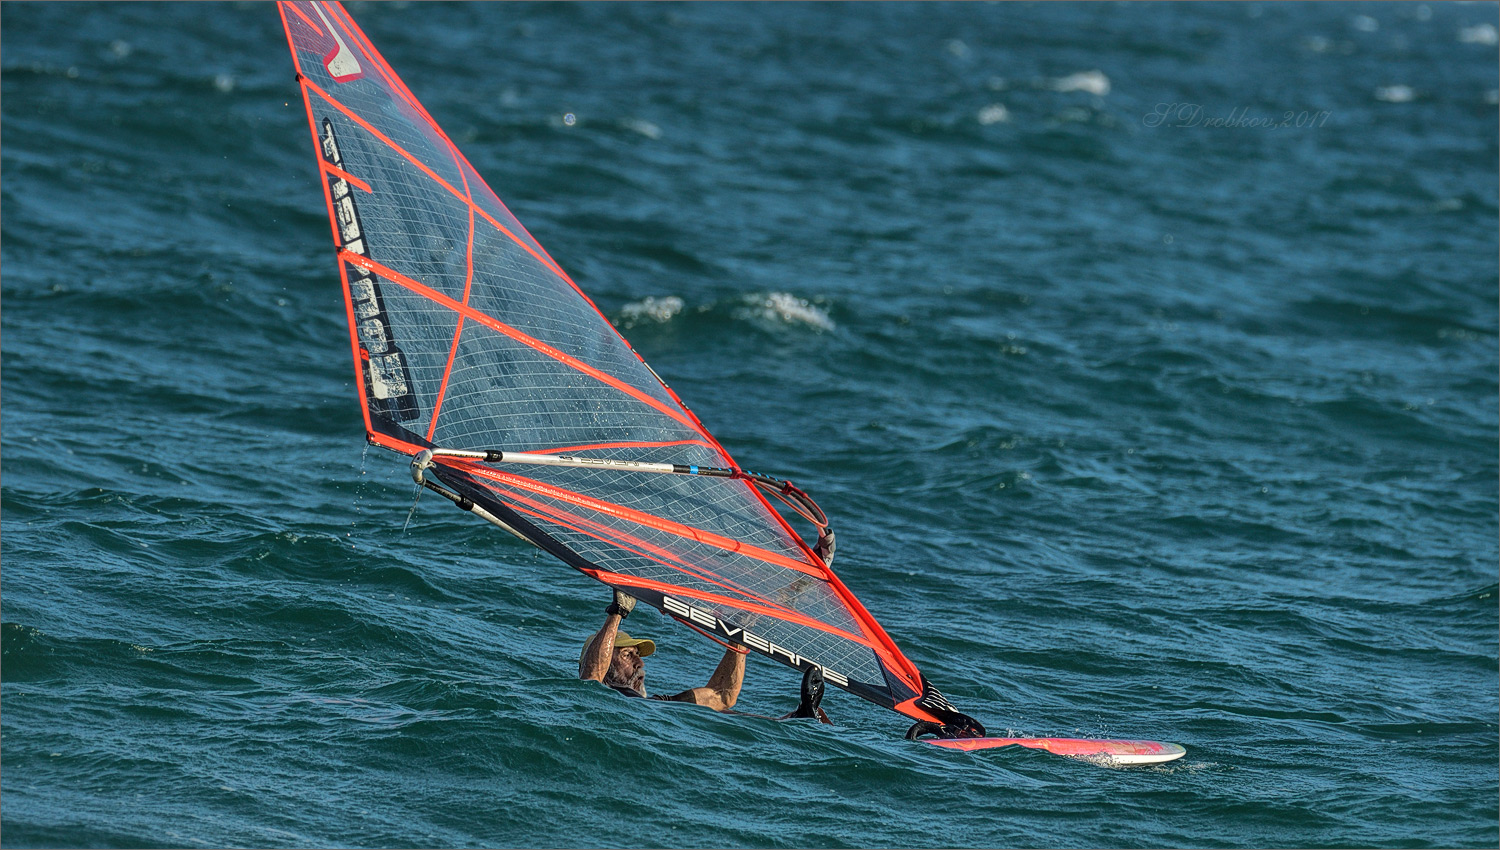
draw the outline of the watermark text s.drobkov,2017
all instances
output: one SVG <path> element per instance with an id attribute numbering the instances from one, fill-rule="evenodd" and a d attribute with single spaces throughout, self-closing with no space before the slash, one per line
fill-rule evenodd
<path id="1" fill-rule="evenodd" d="M 1158 103 L 1152 111 L 1143 116 L 1144 125 L 1151 128 L 1163 127 L 1247 129 L 1314 128 L 1324 127 L 1332 111 L 1288 110 L 1277 116 L 1251 116 L 1247 107 L 1238 107 L 1230 111 L 1227 116 L 1209 116 L 1201 104 L 1189 103 Z"/>

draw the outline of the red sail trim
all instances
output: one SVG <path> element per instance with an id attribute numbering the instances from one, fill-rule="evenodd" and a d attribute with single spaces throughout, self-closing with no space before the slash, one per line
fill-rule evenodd
<path id="1" fill-rule="evenodd" d="M 339 3 L 328 4 L 327 8 L 338 10 L 340 25 L 345 27 L 396 89 L 424 118 L 430 127 L 446 141 L 462 163 L 477 175 L 477 171 L 407 87 L 374 46 L 358 25 Z M 594 303 L 561 268 L 522 223 L 516 220 L 517 226 L 546 257 L 551 266 L 596 313 L 608 323 L 607 319 Z M 509 214 L 509 208 L 492 192 L 492 198 Z M 628 344 L 616 329 L 615 334 L 630 348 Z"/>
<path id="2" fill-rule="evenodd" d="M 609 386 L 614 388 L 652 407 L 693 430 L 697 430 L 696 424 L 680 411 L 674 410 L 656 398 L 553 347 L 433 289 L 366 257 L 346 251 L 340 251 L 339 257 L 406 288 L 440 305 L 448 308 Z"/>
<path id="3" fill-rule="evenodd" d="M 319 160 L 321 168 L 325 171 L 345 181 L 367 193 L 373 193 L 372 188 L 364 181 L 333 165 L 320 157 Z"/>
<path id="4" fill-rule="evenodd" d="M 284 2 L 277 5 L 288 8 L 317 33 L 323 35 L 323 28 L 320 27 L 305 14 L 296 7 L 295 3 Z M 285 26 L 284 13 L 283 20 Z"/>
<path id="5" fill-rule="evenodd" d="M 646 588 L 667 594 L 713 603 L 773 617 L 827 633 L 873 650 L 878 654 L 879 650 L 863 637 L 799 614 L 789 616 L 754 604 L 744 603 L 714 594 L 635 576 L 601 570 L 584 570 L 588 575 L 602 582 L 624 586 Z"/>
<path id="6" fill-rule="evenodd" d="M 320 97 L 379 140 L 393 151 L 411 163 L 457 199 L 463 201 L 499 231 L 504 234 L 550 271 L 566 280 L 566 276 L 553 262 L 517 236 L 441 177 L 428 166 L 313 82 L 304 76 L 301 81 L 302 86 L 317 93 Z"/>
<path id="7" fill-rule="evenodd" d="M 565 511 L 527 498 L 511 490 L 492 484 L 489 488 L 511 502 L 510 507 L 520 513 L 568 528 L 573 531 L 602 541 L 678 571 L 687 576 L 707 582 L 744 597 L 751 602 L 784 612 L 782 616 L 791 615 L 798 616 L 794 609 L 735 586 L 726 579 L 705 568 L 690 566 L 680 557 L 637 537 Z"/>
<path id="8" fill-rule="evenodd" d="M 339 23 L 380 70 L 396 90 L 400 92 L 410 105 L 422 115 L 432 130 L 444 139 L 458 159 L 478 176 L 477 171 L 407 87 L 402 79 L 393 70 L 357 24 L 339 3 L 324 4 L 331 11 L 336 10 Z M 518 228 L 545 257 L 547 265 L 563 279 L 600 317 L 606 323 L 625 346 L 644 364 L 644 360 L 613 325 L 587 294 L 580 288 L 515 216 L 510 214 Z M 696 429 L 702 431 L 727 460 L 728 454 L 691 410 L 670 387 L 662 383 L 663 388 L 674 402 L 697 421 Z M 491 198 L 509 214 L 509 208 L 491 191 Z M 481 214 L 499 227 L 482 209 Z M 514 235 L 501 229 L 514 239 Z"/>
<path id="9" fill-rule="evenodd" d="M 454 334 L 426 437 L 430 443 L 435 433 L 443 401 L 446 395 L 463 328 L 465 318 L 461 312 L 458 317 Z M 468 307 L 474 271 L 473 250 L 475 230 L 474 207 L 471 191 L 466 177 L 460 167 L 460 176 L 464 183 L 466 200 L 468 200 L 468 228 L 466 254 L 466 276 L 461 304 Z M 450 154 L 453 149 L 450 143 Z"/>
<path id="10" fill-rule="evenodd" d="M 772 507 L 758 487 L 750 487 L 755 496 L 799 547 L 812 563 L 822 566 L 828 580 L 836 595 L 850 611 L 868 639 L 877 645 L 877 653 L 886 664 L 887 670 L 917 692 L 921 692 L 920 674 L 916 667 L 904 654 L 869 612 L 832 570 L 813 552 L 779 512 Z"/>
<path id="11" fill-rule="evenodd" d="M 621 340 L 656 379 L 672 400 L 688 414 L 697 424 L 696 430 L 703 434 L 713 445 L 730 467 L 736 466 L 727 451 L 711 433 L 697 416 L 681 399 L 673 389 L 665 384 L 655 372 L 633 348 L 620 336 Z M 618 329 L 615 334 L 619 336 Z"/>
<path id="12" fill-rule="evenodd" d="M 388 85 L 403 97 L 409 106 L 415 109 L 427 124 L 453 148 L 452 143 L 440 126 L 385 60 L 341 4 L 337 2 L 326 2 L 323 7 L 334 14 L 334 18 L 344 30 L 346 35 L 365 53 L 365 58 L 378 68 Z"/>
<path id="13" fill-rule="evenodd" d="M 744 602 L 731 598 L 653 580 L 600 570 L 582 569 L 585 574 L 607 583 L 612 581 L 627 586 L 649 588 L 683 597 L 695 599 L 774 618 L 826 633 L 869 649 L 879 657 L 881 650 L 868 641 L 847 631 L 810 618 L 784 606 L 735 588 L 726 588 L 749 598 L 761 600 L 765 605 L 755 602 Z M 540 505 L 537 512 L 511 503 L 510 508 L 518 513 L 546 522 L 564 526 L 578 533 L 594 536 L 585 530 L 559 519 Z M 661 563 L 665 563 L 618 541 L 597 537 L 614 546 Z M 532 500 L 519 499 L 527 504 L 537 505 Z M 513 499 L 520 498 L 507 491 L 506 496 Z M 597 525 L 576 517 L 582 522 Z M 562 511 L 561 516 L 572 516 Z M 672 563 L 663 565 L 676 568 Z"/>
<path id="14" fill-rule="evenodd" d="M 917 696 L 893 705 L 893 709 L 915 719 L 928 721 L 941 724 L 944 722 L 939 718 L 916 706 L 915 701 L 921 697 Z"/>
<path id="15" fill-rule="evenodd" d="M 477 171 L 396 73 L 339 2 L 324 3 L 324 8 L 335 13 L 334 18 L 373 64 L 377 66 L 384 78 L 424 119 L 430 128 L 446 142 L 455 156 L 478 176 Z M 594 302 L 572 279 L 518 220 L 512 213 L 511 218 L 541 254 L 537 259 L 560 277 L 594 310 L 626 348 L 641 362 L 646 363 Z M 728 453 L 712 435 L 697 416 L 670 387 L 660 381 L 658 376 L 658 382 L 674 403 L 693 419 L 693 429 L 701 433 L 725 459 L 728 464 L 734 466 Z M 534 251 L 491 217 L 485 210 L 479 208 L 479 213 L 498 229 L 535 256 Z M 508 208 L 492 190 L 489 197 L 509 214 Z"/>
<path id="16" fill-rule="evenodd" d="M 735 586 L 726 579 L 705 568 L 695 568 L 676 555 L 627 533 L 525 497 L 504 488 L 493 486 L 494 491 L 517 503 L 531 506 L 534 510 L 525 510 L 512 504 L 512 508 L 537 518 L 568 527 L 575 532 L 589 536 L 681 572 L 686 576 L 716 585 L 731 593 L 738 594 L 755 603 L 792 613 L 793 609 Z"/>
<path id="17" fill-rule="evenodd" d="M 880 648 L 876 651 L 886 663 L 889 671 L 918 693 L 922 690 L 920 673 L 863 605 L 832 571 L 828 569 L 828 577 L 838 596 L 852 612 L 864 632 L 877 642 Z"/>
<path id="18" fill-rule="evenodd" d="M 367 425 L 366 439 L 370 444 L 408 455 L 413 455 L 429 447 L 395 438 L 377 431 L 370 430 Z"/>
<path id="19" fill-rule="evenodd" d="M 719 448 L 703 440 L 676 440 L 672 441 L 651 442 L 645 441 L 630 441 L 535 449 L 534 453 L 547 454 L 558 454 L 616 448 L 653 448 L 683 445 L 699 445 L 719 452 Z"/>
<path id="20" fill-rule="evenodd" d="M 380 140 L 388 147 L 421 170 L 450 193 L 460 198 L 469 206 L 471 215 L 476 211 L 493 226 L 529 253 L 551 271 L 563 279 L 600 317 L 630 351 L 644 364 L 643 359 L 634 351 L 593 302 L 557 264 L 550 256 L 539 256 L 535 250 L 474 203 L 471 196 L 458 194 L 457 190 L 412 155 L 315 84 L 302 75 L 300 60 L 285 14 L 287 8 L 306 22 L 307 16 L 292 3 L 283 1 L 278 5 L 293 62 L 298 74 L 309 122 L 309 127 L 315 150 L 321 149 L 308 90 L 315 91 L 324 100 Z M 419 111 L 431 128 L 447 143 L 451 153 L 472 171 L 473 167 L 411 93 L 359 28 L 338 3 L 327 3 L 323 8 L 336 13 L 334 18 L 358 44 L 358 48 L 381 69 L 382 75 Z M 648 396 L 643 396 L 643 400 L 678 420 L 702 436 L 731 466 L 734 462 L 718 441 L 709 433 L 695 414 L 683 404 L 675 392 L 658 380 L 658 383 L 681 410 L 682 415 L 663 406 Z M 341 264 L 340 274 L 345 292 L 346 314 L 349 319 L 350 335 L 356 369 L 356 386 L 363 387 L 364 377 L 360 361 L 358 339 L 353 314 L 352 300 L 345 271 Z M 336 219 L 330 194 L 325 184 L 324 189 L 325 199 L 330 215 L 330 226 L 335 244 L 339 243 Z M 373 435 L 368 404 L 361 389 L 360 402 L 367 435 Z M 628 387 L 627 392 L 634 396 L 638 391 Z M 538 249 L 545 255 L 545 250 L 536 242 Z M 327 164 L 320 155 L 319 164 Z M 527 233 L 528 238 L 535 242 L 534 237 Z M 322 33 L 321 28 L 314 27 L 315 31 Z M 461 177 L 468 183 L 460 168 Z M 605 382 L 614 385 L 611 378 Z M 414 447 L 408 453 L 420 450 Z M 617 388 L 626 387 L 622 382 Z M 363 188 L 369 191 L 367 183 Z"/>
<path id="21" fill-rule="evenodd" d="M 339 2 L 326 1 L 321 3 L 322 10 L 331 16 L 332 23 L 342 31 L 342 35 L 362 54 L 361 59 L 376 70 L 385 87 L 398 96 L 417 112 L 420 118 L 447 141 L 441 128 L 395 73 L 383 59 Z"/>
<path id="22" fill-rule="evenodd" d="M 732 651 L 742 654 L 747 654 L 749 650 L 745 647 L 741 646 L 735 646 L 689 621 L 677 615 L 671 615 L 680 623 L 688 627 L 703 636 L 723 646 Z"/>
<path id="23" fill-rule="evenodd" d="M 838 597 L 849 609 L 868 638 L 879 646 L 878 653 L 886 663 L 888 671 L 894 674 L 914 691 L 921 693 L 920 674 L 916 667 L 904 654 L 869 612 L 832 570 L 825 565 L 795 531 L 781 514 L 771 505 L 759 488 L 751 486 L 752 493 L 796 543 L 811 562 L 822 566 L 828 580 Z"/>
<path id="24" fill-rule="evenodd" d="M 570 491 L 530 479 L 463 461 L 453 461 L 453 465 L 475 475 L 619 518 L 682 538 L 826 580 L 830 572 L 813 565 L 797 561 L 746 542 L 729 539 L 713 533 L 610 502 Z"/>
<path id="25" fill-rule="evenodd" d="M 343 290 L 353 363 L 355 370 L 355 385 L 367 438 L 372 438 L 375 434 L 365 393 L 365 366 L 362 361 L 352 298 L 345 265 L 339 262 L 338 266 L 341 285 Z M 285 9 L 290 8 L 306 21 L 305 16 L 288 3 L 278 3 L 289 48 L 298 77 L 302 77 L 300 59 L 285 14 Z M 333 244 L 341 244 L 331 192 L 326 180 L 320 178 L 318 182 L 322 186 Z M 314 150 L 321 151 L 321 145 L 316 128 L 316 121 L 307 91 L 303 88 L 302 93 Z M 321 164 L 326 162 L 319 153 L 316 160 Z"/>

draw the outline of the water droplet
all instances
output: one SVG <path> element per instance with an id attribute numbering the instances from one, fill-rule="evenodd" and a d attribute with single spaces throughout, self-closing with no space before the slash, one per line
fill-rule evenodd
<path id="1" fill-rule="evenodd" d="M 403 535 L 407 532 L 411 521 L 417 509 L 421 497 L 425 489 L 420 485 L 415 485 L 415 495 L 405 523 L 403 526 Z"/>

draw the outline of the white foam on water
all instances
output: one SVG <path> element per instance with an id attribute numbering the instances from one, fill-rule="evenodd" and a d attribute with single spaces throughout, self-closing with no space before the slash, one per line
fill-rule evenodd
<path id="1" fill-rule="evenodd" d="M 627 304 L 621 308 L 620 317 L 614 322 L 617 326 L 629 329 L 646 322 L 661 324 L 668 322 L 684 309 L 685 303 L 681 297 L 669 295 L 661 298 L 648 296 L 640 301 Z"/>
<path id="2" fill-rule="evenodd" d="M 1377 100 L 1390 103 L 1406 103 L 1412 101 L 1415 97 L 1414 89 L 1406 85 L 1392 85 L 1375 89 L 1374 96 Z"/>
<path id="3" fill-rule="evenodd" d="M 660 139 L 663 133 L 659 126 L 647 120 L 636 118 L 627 118 L 620 122 L 623 128 L 634 132 L 653 140 Z"/>
<path id="4" fill-rule="evenodd" d="M 1500 33 L 1495 26 L 1488 23 L 1483 23 L 1477 25 L 1464 28 L 1459 31 L 1458 40 L 1462 43 L 1477 44 L 1489 46 L 1500 44 Z"/>
<path id="5" fill-rule="evenodd" d="M 1098 70 L 1092 70 L 1072 74 L 1065 77 L 1048 80 L 1048 87 L 1058 92 L 1084 91 L 1099 96 L 1109 95 L 1111 89 L 1111 82 L 1103 72 Z"/>
<path id="6" fill-rule="evenodd" d="M 734 313 L 737 318 L 757 320 L 786 325 L 803 325 L 819 331 L 831 331 L 835 329 L 835 325 L 824 309 L 806 300 L 788 293 L 774 292 L 766 294 L 751 294 L 744 297 L 743 306 Z"/>
<path id="7" fill-rule="evenodd" d="M 1006 122 L 1010 119 L 1010 114 L 1007 108 L 1002 104 L 995 103 L 985 107 L 978 112 L 977 117 L 978 122 L 982 125 L 987 125 Z"/>

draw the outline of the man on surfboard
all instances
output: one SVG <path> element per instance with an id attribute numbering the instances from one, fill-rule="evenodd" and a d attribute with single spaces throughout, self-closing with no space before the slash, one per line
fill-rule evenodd
<path id="1" fill-rule="evenodd" d="M 606 608 L 606 618 L 602 627 L 585 645 L 579 664 L 579 678 L 600 682 L 627 696 L 691 703 L 708 707 L 716 711 L 726 711 L 732 708 L 739 696 L 745 672 L 745 648 L 730 646 L 705 686 L 692 688 L 674 695 L 648 695 L 645 686 L 644 659 L 655 652 L 655 643 L 648 639 L 636 639 L 619 630 L 620 623 L 634 610 L 637 599 L 615 590 L 613 602 Z M 830 722 L 819 706 L 824 689 L 821 673 L 814 666 L 804 675 L 800 702 L 796 710 L 780 719 L 799 717 L 818 717 L 825 723 Z"/>

